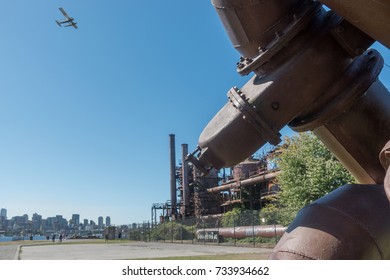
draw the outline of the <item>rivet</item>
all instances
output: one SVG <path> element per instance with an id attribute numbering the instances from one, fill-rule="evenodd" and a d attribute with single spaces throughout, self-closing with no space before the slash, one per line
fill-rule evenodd
<path id="1" fill-rule="evenodd" d="M 343 26 L 338 26 L 336 29 L 336 31 L 340 33 L 344 31 L 345 30 Z"/>

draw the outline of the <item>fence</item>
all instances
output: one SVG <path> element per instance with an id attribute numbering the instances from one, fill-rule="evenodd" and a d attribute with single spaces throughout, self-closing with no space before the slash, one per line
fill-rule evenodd
<path id="1" fill-rule="evenodd" d="M 133 240 L 149 242 L 173 242 L 199 244 L 208 244 L 213 243 L 219 245 L 249 246 L 266 247 L 274 246 L 280 238 L 286 228 L 277 224 L 277 221 L 268 215 L 263 214 L 258 211 L 244 211 L 236 212 L 232 211 L 223 215 L 218 215 L 206 216 L 199 219 L 195 218 L 185 219 L 170 220 L 156 224 L 148 222 L 140 224 L 132 224 L 128 229 L 120 229 L 122 238 Z"/>

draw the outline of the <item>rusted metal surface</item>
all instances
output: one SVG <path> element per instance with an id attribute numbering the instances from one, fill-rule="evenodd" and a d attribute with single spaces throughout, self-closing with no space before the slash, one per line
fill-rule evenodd
<path id="1" fill-rule="evenodd" d="M 238 187 L 243 186 L 253 185 L 258 183 L 262 183 L 273 179 L 280 174 L 281 171 L 275 171 L 277 172 L 273 172 L 257 176 L 256 177 L 230 183 L 224 184 L 220 186 L 211 188 L 208 189 L 207 192 L 212 193 L 217 193 L 221 191 L 227 190 Z"/>
<path id="2" fill-rule="evenodd" d="M 383 59 L 373 50 L 355 60 L 354 64 L 362 64 L 347 72 L 347 76 L 339 79 L 328 92 L 339 92 L 325 104 L 320 101 L 312 105 L 310 112 L 306 112 L 306 116 L 298 117 L 288 125 L 298 131 L 312 130 L 353 175 L 360 183 L 369 184 L 382 184 L 385 173 L 378 159 L 378 155 L 384 145 L 390 137 L 390 94 L 380 81 L 375 81 L 383 65 Z M 345 89 L 340 94 L 340 82 Z"/>
<path id="3" fill-rule="evenodd" d="M 383 185 L 345 185 L 301 210 L 297 217 L 288 228 L 270 256 L 270 259 L 344 259 L 390 259 L 390 203 L 385 194 Z"/>
<path id="4" fill-rule="evenodd" d="M 390 48 L 390 36 L 389 32 L 390 28 L 390 2 L 387 0 L 358 0 L 350 1 L 328 0 L 321 0 L 319 1 L 326 5 L 341 16 L 376 40 Z"/>
<path id="5" fill-rule="evenodd" d="M 332 12 L 325 12 L 318 2 L 304 1 L 256 1 L 214 0 L 213 3 L 233 44 L 244 57 L 239 63 L 238 70 L 248 69 L 257 74 L 241 88 L 233 87 L 228 93 L 229 101 L 206 126 L 199 138 L 197 154 L 190 159 L 197 166 L 206 171 L 212 167 L 218 168 L 234 166 L 255 152 L 267 142 L 276 145 L 280 140 L 279 130 L 289 123 L 296 130 L 315 130 L 320 135 L 320 128 L 325 125 L 329 133 L 320 139 L 331 148 L 329 137 L 340 145 L 339 151 L 347 151 L 343 154 L 337 155 L 340 159 L 352 159 L 355 163 L 351 168 L 362 183 L 383 183 L 384 173 L 377 158 L 378 153 L 387 139 L 390 125 L 388 109 L 383 112 L 382 107 L 390 108 L 389 93 L 375 82 L 383 65 L 383 61 L 379 53 L 373 50 L 363 51 L 373 42 L 365 34 Z M 361 128 L 352 118 L 361 119 L 370 114 L 374 116 L 365 121 Z M 275 31 L 271 37 L 270 30 Z"/>
<path id="6" fill-rule="evenodd" d="M 287 13 L 292 19 L 293 15 L 292 11 L 294 11 L 301 0 L 289 0 L 291 1 L 281 0 L 265 1 L 257 0 L 232 0 L 228 1 L 222 0 L 211 0 L 234 47 L 241 53 L 243 57 L 252 58 L 257 56 L 259 52 L 259 48 L 264 47 L 275 39 L 275 33 L 281 32 L 285 27 L 289 25 L 289 20 L 285 18 Z"/>
<path id="7" fill-rule="evenodd" d="M 199 138 L 197 150 L 189 158 L 199 169 L 206 173 L 209 169 L 233 166 L 247 158 L 268 142 L 275 145 L 280 141 L 279 131 L 287 124 L 297 131 L 312 130 L 330 149 L 361 183 L 373 185 L 350 185 L 342 187 L 302 210 L 282 238 L 271 257 L 277 259 L 390 259 L 390 205 L 385 193 L 390 197 L 390 176 L 389 172 L 390 144 L 383 149 L 379 160 L 377 156 L 390 137 L 390 94 L 377 78 L 383 66 L 383 60 L 378 52 L 366 49 L 373 43 L 372 38 L 390 47 L 390 2 L 385 0 L 350 1 L 320 0 L 334 11 L 326 12 L 318 1 L 294 0 L 211 0 L 232 43 L 242 56 L 236 65 L 240 75 L 255 74 L 242 88 L 233 87 L 228 93 L 228 102 L 206 126 Z"/>
<path id="8" fill-rule="evenodd" d="M 237 165 L 236 165 L 232 168 L 232 172 L 233 180 L 237 180 L 235 181 L 246 179 L 250 177 L 252 175 L 261 173 L 261 170 L 266 168 L 266 163 L 263 162 L 265 161 L 260 160 L 256 160 L 252 158 L 249 158 Z"/>
<path id="9" fill-rule="evenodd" d="M 258 237 L 264 237 L 269 238 L 278 237 L 282 236 L 286 229 L 286 227 L 279 225 L 265 225 L 261 226 L 247 226 L 220 228 L 214 228 L 200 229 L 195 232 L 196 236 L 209 232 L 218 232 L 218 235 L 222 236 L 225 238 L 245 238 L 257 236 Z"/>

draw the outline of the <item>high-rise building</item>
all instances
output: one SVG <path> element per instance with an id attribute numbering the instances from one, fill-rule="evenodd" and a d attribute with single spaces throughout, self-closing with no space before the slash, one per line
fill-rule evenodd
<path id="1" fill-rule="evenodd" d="M 106 218 L 106 227 L 112 226 L 111 225 L 111 219 L 108 215 Z"/>
<path id="2" fill-rule="evenodd" d="M 6 219 L 7 215 L 7 209 L 1 208 L 0 213 L 0 217 L 5 217 Z"/>
<path id="3" fill-rule="evenodd" d="M 3 208 L 1 208 L 0 213 L 0 227 L 2 230 L 5 226 L 5 225 L 7 218 L 7 210 Z"/>
<path id="4" fill-rule="evenodd" d="M 101 217 L 100 215 L 98 218 L 98 228 L 102 229 L 103 227 L 104 229 L 103 219 L 102 215 Z"/>
<path id="5" fill-rule="evenodd" d="M 72 217 L 72 221 L 73 227 L 77 229 L 79 227 L 80 221 L 80 215 L 78 214 L 73 214 Z"/>
<path id="6" fill-rule="evenodd" d="M 34 213 L 32 217 L 32 229 L 35 230 L 39 230 L 42 226 L 42 220 L 43 222 L 42 216 L 37 214 L 38 213 Z"/>

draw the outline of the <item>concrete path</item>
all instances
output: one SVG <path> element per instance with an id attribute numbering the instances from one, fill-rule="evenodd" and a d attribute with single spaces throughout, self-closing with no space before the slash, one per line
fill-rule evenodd
<path id="1" fill-rule="evenodd" d="M 9 244 L 11 245 L 4 245 L 0 246 L 0 260 L 12 260 L 17 259 L 19 245 Z"/>
<path id="2" fill-rule="evenodd" d="M 118 243 L 76 244 L 63 242 L 65 243 L 59 244 L 35 245 L 31 246 L 27 245 L 22 245 L 17 259 L 26 260 L 118 260 L 144 258 L 158 258 L 178 256 L 220 255 L 229 254 L 252 253 L 260 253 L 269 254 L 272 249 L 258 248 L 233 247 L 229 246 L 203 245 L 199 245 L 175 243 L 132 242 Z"/>

